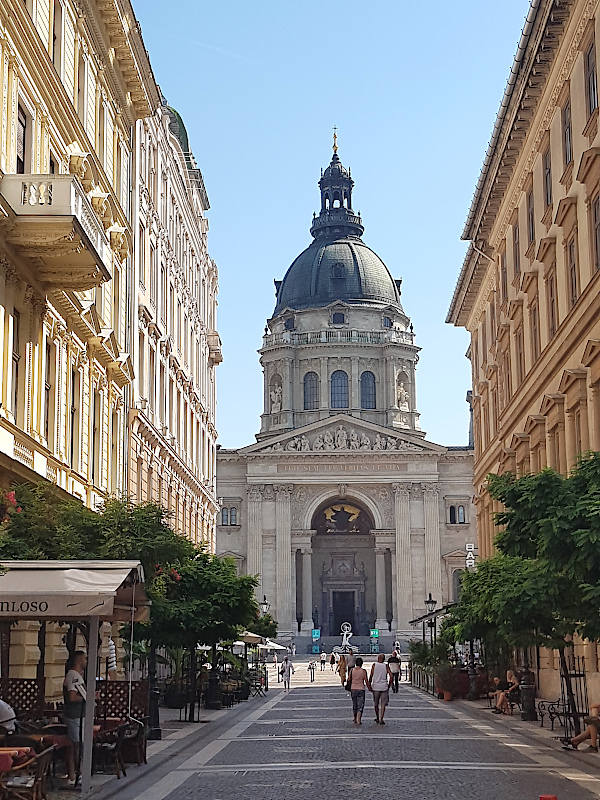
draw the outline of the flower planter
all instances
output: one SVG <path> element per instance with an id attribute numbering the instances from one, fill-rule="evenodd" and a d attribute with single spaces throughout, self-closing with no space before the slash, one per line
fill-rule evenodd
<path id="1" fill-rule="evenodd" d="M 451 691 L 448 691 L 444 690 L 443 693 L 443 697 L 444 701 L 449 702 L 451 701 L 453 696 Z"/>

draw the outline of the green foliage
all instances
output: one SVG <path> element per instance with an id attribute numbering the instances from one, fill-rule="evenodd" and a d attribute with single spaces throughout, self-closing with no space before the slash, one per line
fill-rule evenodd
<path id="1" fill-rule="evenodd" d="M 434 667 L 435 683 L 437 689 L 441 691 L 452 692 L 457 692 L 459 681 L 459 670 L 448 662 L 443 662 Z"/>
<path id="2" fill-rule="evenodd" d="M 278 622 L 273 619 L 272 615 L 267 613 L 259 616 L 252 622 L 249 628 L 250 631 L 264 638 L 272 639 L 277 636 L 278 626 Z"/>
<path id="3" fill-rule="evenodd" d="M 409 640 L 409 652 L 412 663 L 419 666 L 429 666 L 430 662 L 430 648 L 428 644 L 420 640 Z"/>
<path id="4" fill-rule="evenodd" d="M 128 499 L 110 499 L 95 513 L 75 499 L 64 497 L 60 490 L 48 484 L 20 486 L 16 489 L 14 509 L 20 508 L 19 513 L 4 511 L 0 532 L 0 559 L 59 559 L 95 559 L 140 560 L 144 568 L 146 579 L 145 588 L 152 603 L 150 624 L 135 627 L 136 640 L 150 639 L 155 646 L 186 647 L 192 649 L 199 643 L 213 645 L 223 639 L 235 638 L 239 627 L 248 627 L 259 615 L 253 592 L 258 580 L 252 576 L 237 576 L 233 559 L 218 559 L 170 528 L 168 511 L 153 503 L 134 503 Z"/>
<path id="5" fill-rule="evenodd" d="M 458 637 L 466 639 L 495 637 L 517 646 L 538 644 L 558 648 L 565 647 L 565 639 L 576 633 L 593 640 L 600 639 L 600 452 L 583 456 L 571 475 L 564 477 L 549 469 L 519 478 L 509 473 L 488 478 L 488 493 L 503 504 L 504 510 L 496 515 L 496 522 L 500 528 L 495 540 L 498 553 L 480 564 L 476 572 L 464 574 L 460 602 L 452 611 L 450 621 Z"/>

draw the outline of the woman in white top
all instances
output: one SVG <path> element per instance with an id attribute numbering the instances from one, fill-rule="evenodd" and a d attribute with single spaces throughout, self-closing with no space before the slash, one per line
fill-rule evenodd
<path id="1" fill-rule="evenodd" d="M 372 665 L 370 677 L 371 686 L 373 693 L 375 712 L 376 715 L 375 722 L 381 724 L 385 724 L 384 719 L 385 710 L 389 702 L 389 691 L 392 681 L 392 676 L 389 666 L 385 663 L 385 653 L 379 653 L 377 662 Z"/>

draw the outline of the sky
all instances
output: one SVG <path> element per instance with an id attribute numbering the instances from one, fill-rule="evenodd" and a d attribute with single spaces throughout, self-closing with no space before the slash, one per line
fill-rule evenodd
<path id="1" fill-rule="evenodd" d="M 332 127 L 337 126 L 340 158 L 355 179 L 353 202 L 365 225 L 364 241 L 385 261 L 394 278 L 402 278 L 402 304 L 412 321 L 421 351 L 417 374 L 417 405 L 428 440 L 444 445 L 466 445 L 468 438 L 468 407 L 465 400 L 470 381 L 467 332 L 444 323 L 467 246 L 460 238 L 529 5 L 528 0 L 430 0 L 428 4 L 391 0 L 333 2 L 248 0 L 133 0 L 157 82 L 169 103 L 181 113 L 209 195 L 209 251 L 219 267 L 218 329 L 223 343 L 224 362 L 217 368 L 219 442 L 224 447 L 239 447 L 254 443 L 262 410 L 262 375 L 258 353 L 265 324 L 275 306 L 273 279 L 282 279 L 294 258 L 312 242 L 308 229 L 320 202 L 317 180 L 331 159 Z"/>

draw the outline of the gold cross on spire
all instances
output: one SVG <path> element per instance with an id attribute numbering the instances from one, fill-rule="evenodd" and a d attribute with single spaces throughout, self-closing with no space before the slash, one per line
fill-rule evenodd
<path id="1" fill-rule="evenodd" d="M 333 137 L 333 150 L 334 154 L 337 154 L 338 149 L 337 140 L 337 132 L 338 128 L 334 124 L 333 129 L 334 132 Z"/>

